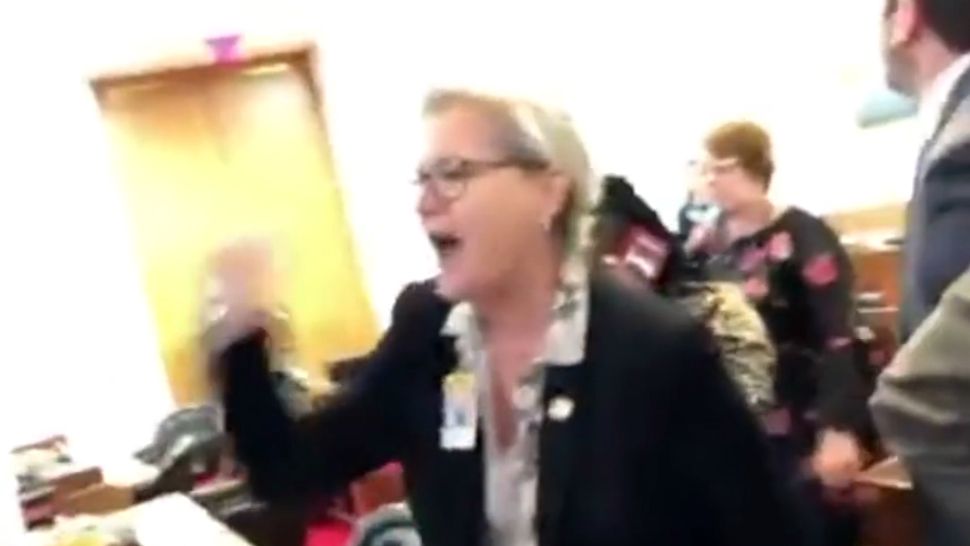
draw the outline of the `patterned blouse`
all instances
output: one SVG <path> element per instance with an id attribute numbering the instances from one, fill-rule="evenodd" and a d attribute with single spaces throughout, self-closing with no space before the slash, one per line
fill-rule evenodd
<path id="1" fill-rule="evenodd" d="M 503 451 L 498 445 L 487 353 L 479 322 L 470 303 L 460 303 L 453 308 L 441 333 L 454 337 L 459 360 L 459 368 L 473 375 L 483 430 L 485 461 L 485 507 L 489 533 L 487 544 L 494 546 L 534 546 L 538 544 L 535 522 L 537 505 L 540 428 L 548 409 L 543 407 L 545 368 L 552 366 L 576 366 L 584 360 L 589 308 L 588 269 L 577 262 L 564 266 L 561 283 L 552 311 L 552 322 L 546 334 L 543 350 L 529 371 L 518 383 L 511 397 L 516 430 L 511 445 Z"/>
<path id="2" fill-rule="evenodd" d="M 865 383 L 854 358 L 854 342 L 855 312 L 852 293 L 854 275 L 850 261 L 834 232 L 821 220 L 798 208 L 790 208 L 767 226 L 753 234 L 727 243 L 722 223 L 709 244 L 707 266 L 711 278 L 738 283 L 764 319 L 778 352 L 778 366 L 775 387 L 777 401 L 788 410 L 796 428 L 813 433 L 817 427 L 856 431 L 864 429 L 867 419 Z"/>

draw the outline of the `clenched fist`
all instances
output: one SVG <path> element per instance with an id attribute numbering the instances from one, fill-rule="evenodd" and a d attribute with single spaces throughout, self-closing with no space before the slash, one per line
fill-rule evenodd
<path id="1" fill-rule="evenodd" d="M 826 487 L 836 489 L 843 489 L 851 486 L 863 467 L 864 461 L 863 451 L 855 437 L 850 433 L 832 430 L 826 430 L 821 434 L 820 441 L 812 460 L 812 466 L 815 473 Z"/>
<path id="2" fill-rule="evenodd" d="M 207 345 L 210 351 L 219 352 L 234 342 L 259 329 L 266 329 L 270 324 L 272 311 L 277 304 L 277 273 L 270 244 L 266 241 L 258 239 L 241 239 L 219 249 L 213 256 L 210 277 L 214 292 L 209 304 L 219 307 L 219 312 L 212 315 L 213 321 L 209 326 Z"/>

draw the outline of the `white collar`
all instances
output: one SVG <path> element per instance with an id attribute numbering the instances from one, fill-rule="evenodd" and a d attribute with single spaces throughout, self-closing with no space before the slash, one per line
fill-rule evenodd
<path id="1" fill-rule="evenodd" d="M 553 321 L 546 336 L 542 353 L 537 360 L 547 365 L 556 366 L 572 366 L 581 363 L 585 357 L 586 334 L 588 325 L 589 303 L 589 270 L 579 259 L 570 261 L 564 265 L 561 275 L 561 281 L 552 311 Z M 454 306 L 441 330 L 442 334 L 455 337 L 459 352 L 475 351 L 482 348 L 481 333 L 475 311 L 469 302 L 461 302 Z"/>
<path id="2" fill-rule="evenodd" d="M 918 120 L 921 136 L 927 140 L 933 137 L 940 123 L 943 112 L 952 93 L 962 75 L 970 69 L 970 52 L 959 57 L 937 76 L 932 83 L 921 96 Z"/>

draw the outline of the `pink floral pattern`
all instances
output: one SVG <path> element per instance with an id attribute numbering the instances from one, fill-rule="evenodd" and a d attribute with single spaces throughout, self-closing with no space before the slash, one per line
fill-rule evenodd
<path id="1" fill-rule="evenodd" d="M 621 254 L 623 262 L 651 282 L 655 281 L 662 270 L 669 254 L 669 245 L 643 228 L 635 227 L 629 230 L 625 238 L 624 248 Z"/>
<path id="2" fill-rule="evenodd" d="M 762 300 L 769 294 L 769 286 L 767 281 L 764 277 L 758 276 L 754 276 L 749 278 L 744 282 L 743 289 L 746 295 L 753 301 L 757 302 Z"/>
<path id="3" fill-rule="evenodd" d="M 817 256 L 808 261 L 802 271 L 803 278 L 811 285 L 815 287 L 823 287 L 832 284 L 838 277 L 838 268 L 834 256 L 830 253 L 825 253 Z"/>
<path id="4" fill-rule="evenodd" d="M 787 260 L 792 256 L 793 250 L 793 243 L 791 235 L 786 231 L 781 231 L 774 235 L 769 241 L 767 247 L 767 252 L 770 259 L 775 262 L 783 262 Z"/>
<path id="5" fill-rule="evenodd" d="M 751 273 L 761 269 L 764 264 L 767 254 L 765 249 L 757 247 L 751 247 L 742 255 L 738 264 L 739 269 L 744 273 Z"/>
<path id="6" fill-rule="evenodd" d="M 827 347 L 832 350 L 837 350 L 852 344 L 852 338 L 848 336 L 836 336 L 828 339 L 826 343 Z"/>

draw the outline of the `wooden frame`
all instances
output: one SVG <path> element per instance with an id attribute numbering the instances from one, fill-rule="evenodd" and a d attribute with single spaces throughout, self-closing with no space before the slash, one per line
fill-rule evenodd
<path id="1" fill-rule="evenodd" d="M 205 44 L 205 38 L 199 38 L 199 48 L 193 51 L 186 50 L 178 53 L 174 48 L 171 53 L 163 54 L 153 59 L 147 59 L 136 64 L 123 65 L 100 71 L 89 78 L 93 82 L 107 80 L 112 80 L 151 75 L 188 69 L 212 67 L 220 65 Z M 241 36 L 239 55 L 235 62 L 222 63 L 225 67 L 262 61 L 276 57 L 310 54 L 314 58 L 317 50 L 315 42 L 308 40 L 277 40 L 268 42 L 264 40 L 253 42 Z"/>
<path id="2" fill-rule="evenodd" d="M 318 49 L 315 42 L 307 40 L 290 40 L 254 45 L 249 41 L 240 42 L 238 55 L 228 62 L 217 59 L 215 54 L 207 48 L 204 40 L 200 39 L 198 51 L 187 54 L 171 54 L 143 63 L 121 66 L 95 74 L 88 79 L 98 104 L 103 108 L 112 89 L 131 86 L 152 86 L 160 82 L 173 82 L 191 85 L 216 78 L 245 76 L 246 72 L 283 65 L 287 71 L 292 70 L 309 93 L 310 111 L 306 113 L 308 121 L 315 125 L 323 144 L 319 151 L 326 159 L 330 175 L 336 184 L 338 180 L 326 117 L 324 98 L 321 81 Z M 319 381 L 314 381 L 315 391 L 326 391 L 326 385 Z M 171 376 L 169 376 L 169 387 L 174 389 Z M 177 401 L 180 396 L 173 390 Z"/>
<path id="3" fill-rule="evenodd" d="M 191 77 L 202 73 L 211 74 L 213 70 L 229 72 L 248 69 L 275 63 L 286 63 L 296 68 L 309 86 L 321 123 L 323 112 L 323 98 L 322 87 L 318 77 L 319 57 L 315 42 L 308 40 L 282 40 L 269 42 L 261 41 L 252 44 L 241 37 L 239 57 L 230 62 L 221 62 L 215 58 L 211 51 L 200 47 L 196 52 L 172 53 L 143 63 L 121 66 L 94 74 L 89 79 L 91 85 L 99 99 L 106 89 L 116 84 L 147 82 L 160 77 L 175 75 Z"/>

